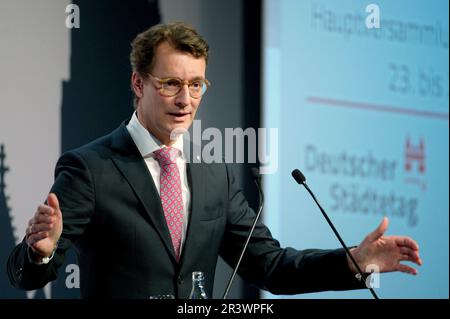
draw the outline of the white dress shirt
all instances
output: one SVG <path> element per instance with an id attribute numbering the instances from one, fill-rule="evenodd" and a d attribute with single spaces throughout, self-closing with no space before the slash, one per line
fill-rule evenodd
<path id="1" fill-rule="evenodd" d="M 162 148 L 166 147 L 141 124 L 135 111 L 127 127 L 127 129 L 131 136 L 145 162 L 157 189 L 158 193 L 160 193 L 160 166 L 158 162 L 154 157 L 153 152 Z M 179 149 L 181 154 L 177 157 L 176 162 L 180 174 L 183 205 L 183 221 L 182 238 L 180 252 L 182 251 L 187 229 L 189 215 L 190 195 L 190 190 L 188 184 L 186 169 L 186 161 L 183 149 L 183 135 L 179 135 L 179 136 L 175 143 L 170 146 Z"/>

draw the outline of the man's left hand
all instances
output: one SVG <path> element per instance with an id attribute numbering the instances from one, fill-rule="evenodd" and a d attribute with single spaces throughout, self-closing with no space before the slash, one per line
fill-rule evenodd
<path id="1" fill-rule="evenodd" d="M 379 272 L 387 272 L 398 271 L 408 273 L 413 275 L 417 275 L 417 269 L 401 263 L 403 261 L 409 261 L 422 266 L 422 261 L 419 255 L 419 248 L 417 243 L 411 238 L 403 236 L 383 236 L 388 226 L 388 218 L 384 217 L 381 223 L 376 230 L 366 236 L 366 237 L 359 246 L 350 250 L 355 260 L 362 271 L 366 273 L 369 265 L 375 265 Z M 350 269 L 357 274 L 357 270 L 349 257 L 347 256 Z"/>

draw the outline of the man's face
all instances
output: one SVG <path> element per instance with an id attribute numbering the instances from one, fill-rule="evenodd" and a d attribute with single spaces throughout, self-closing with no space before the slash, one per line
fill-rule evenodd
<path id="1" fill-rule="evenodd" d="M 158 89 L 162 86 L 156 80 L 150 76 L 143 83 L 142 94 L 139 99 L 137 110 L 138 117 L 142 125 L 157 138 L 166 145 L 171 145 L 170 136 L 175 129 L 182 129 L 187 130 L 191 125 L 194 119 L 198 107 L 202 98 L 193 98 L 190 96 L 188 86 L 184 85 L 179 93 L 171 97 L 163 96 Z M 151 74 L 158 78 L 177 78 L 188 81 L 201 78 L 205 80 L 206 63 L 204 58 L 196 58 L 188 53 L 175 50 L 167 42 L 163 42 L 157 48 L 155 54 L 155 63 Z"/>

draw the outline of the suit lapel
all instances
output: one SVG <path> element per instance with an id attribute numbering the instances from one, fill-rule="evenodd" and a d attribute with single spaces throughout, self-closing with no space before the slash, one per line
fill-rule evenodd
<path id="1" fill-rule="evenodd" d="M 164 244 L 175 261 L 175 254 L 168 227 L 165 218 L 159 195 L 150 173 L 142 157 L 123 123 L 116 131 L 113 137 L 113 142 L 112 147 L 116 152 L 112 159 L 118 169 L 128 182 L 143 205 L 148 215 L 159 234 Z"/>
<path id="2" fill-rule="evenodd" d="M 198 249 L 198 247 L 195 247 L 195 243 L 194 239 L 196 235 L 202 232 L 202 229 L 199 228 L 200 224 L 200 220 L 201 214 L 203 210 L 205 191 L 206 186 L 205 181 L 204 171 L 201 170 L 201 166 L 205 164 L 197 163 L 187 163 L 187 168 L 188 180 L 190 188 L 191 196 L 191 204 L 189 218 L 189 224 L 182 252 L 181 261 L 184 259 L 184 255 L 191 256 L 190 251 Z"/>

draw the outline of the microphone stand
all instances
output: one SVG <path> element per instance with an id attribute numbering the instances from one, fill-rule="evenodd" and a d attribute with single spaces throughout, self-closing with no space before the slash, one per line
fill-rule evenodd
<path id="1" fill-rule="evenodd" d="M 292 172 L 292 175 L 297 182 L 298 183 L 304 186 L 311 196 L 319 208 L 321 212 L 336 236 L 349 257 L 356 268 L 360 276 L 360 278 L 366 282 L 366 277 L 363 273 L 352 255 L 336 229 L 326 213 L 322 207 L 319 203 L 315 196 L 306 183 L 306 179 L 302 173 L 297 169 Z M 367 287 L 375 299 L 379 299 L 372 287 Z"/>
<path id="2" fill-rule="evenodd" d="M 228 283 L 224 294 L 222 299 L 226 299 L 230 289 L 233 281 L 241 262 L 251 237 L 261 213 L 264 205 L 264 195 L 262 191 L 260 183 L 261 181 L 261 177 L 256 167 L 251 170 L 254 180 L 259 192 L 259 208 L 255 219 L 253 223 L 250 231 L 237 263 L 235 267 L 231 277 Z"/>

